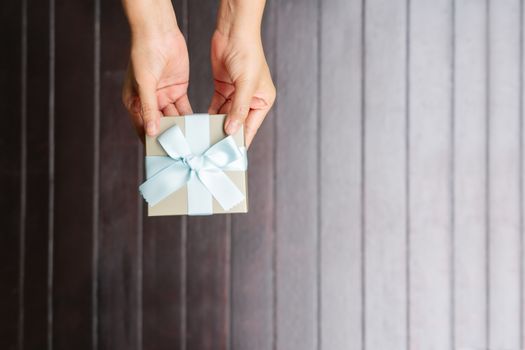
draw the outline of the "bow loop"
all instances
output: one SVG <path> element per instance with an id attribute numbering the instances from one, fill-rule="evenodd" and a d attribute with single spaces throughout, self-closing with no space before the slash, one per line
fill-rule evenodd
<path id="1" fill-rule="evenodd" d="M 192 154 L 188 143 L 180 128 L 177 126 L 170 128 L 157 137 L 159 143 L 169 156 L 174 159 L 178 159 Z"/>
<path id="2" fill-rule="evenodd" d="M 204 154 L 205 157 L 217 167 L 225 167 L 231 163 L 232 163 L 244 156 L 236 144 L 232 136 L 228 136 L 209 148 Z"/>

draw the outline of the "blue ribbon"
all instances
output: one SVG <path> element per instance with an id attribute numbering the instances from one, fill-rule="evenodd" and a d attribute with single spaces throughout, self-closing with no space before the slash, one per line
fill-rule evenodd
<path id="1" fill-rule="evenodd" d="M 194 154 L 180 128 L 176 125 L 163 132 L 157 139 L 161 146 L 166 152 L 168 156 L 147 156 L 145 161 L 147 179 L 139 188 L 140 192 L 150 206 L 153 206 L 188 183 L 194 181 L 200 182 L 226 211 L 239 203 L 244 199 L 244 195 L 224 172 L 231 170 L 246 170 L 246 150 L 237 146 L 232 136 L 228 136 L 210 147 L 201 154 Z M 192 193 L 188 190 L 188 198 L 199 196 L 199 192 Z M 191 198 L 195 201 L 208 200 L 205 195 L 203 198 Z M 213 214 L 211 213 L 197 213 L 187 212 L 191 215 L 200 214 Z"/>

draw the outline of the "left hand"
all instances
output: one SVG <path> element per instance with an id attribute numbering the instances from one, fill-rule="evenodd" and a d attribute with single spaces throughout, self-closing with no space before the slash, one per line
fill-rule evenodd
<path id="1" fill-rule="evenodd" d="M 228 114 L 225 124 L 225 133 L 232 135 L 244 124 L 246 146 L 249 146 L 275 100 L 276 92 L 265 57 L 260 36 L 248 35 L 244 36 L 226 35 L 216 30 L 212 38 L 211 49 L 211 60 L 215 89 L 208 112 L 211 114 L 224 113 Z"/>

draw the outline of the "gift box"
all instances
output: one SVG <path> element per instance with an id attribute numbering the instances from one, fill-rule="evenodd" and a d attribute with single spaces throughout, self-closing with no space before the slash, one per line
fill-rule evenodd
<path id="1" fill-rule="evenodd" d="M 248 211 L 247 198 L 247 181 L 246 177 L 247 159 L 243 128 L 233 135 L 227 136 L 223 130 L 225 115 L 194 114 L 186 116 L 162 117 L 160 121 L 160 133 L 155 137 L 146 136 L 146 155 L 145 159 L 146 181 L 138 188 L 148 204 L 148 216 L 177 215 L 205 215 L 225 213 L 244 213 Z"/>

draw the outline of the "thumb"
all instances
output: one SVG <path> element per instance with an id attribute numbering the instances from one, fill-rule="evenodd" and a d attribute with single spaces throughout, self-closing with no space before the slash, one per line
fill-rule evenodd
<path id="1" fill-rule="evenodd" d="M 156 92 L 156 84 L 149 81 L 138 85 L 138 94 L 140 99 L 141 109 L 141 116 L 143 120 L 145 131 L 148 136 L 155 136 L 157 133 L 159 128 L 160 114 L 158 108 Z"/>
<path id="2" fill-rule="evenodd" d="M 227 117 L 225 124 L 225 132 L 230 135 L 235 133 L 241 126 L 248 115 L 251 101 L 256 89 L 256 79 L 246 79 L 235 83 L 235 93 L 232 99 L 232 107 Z"/>

